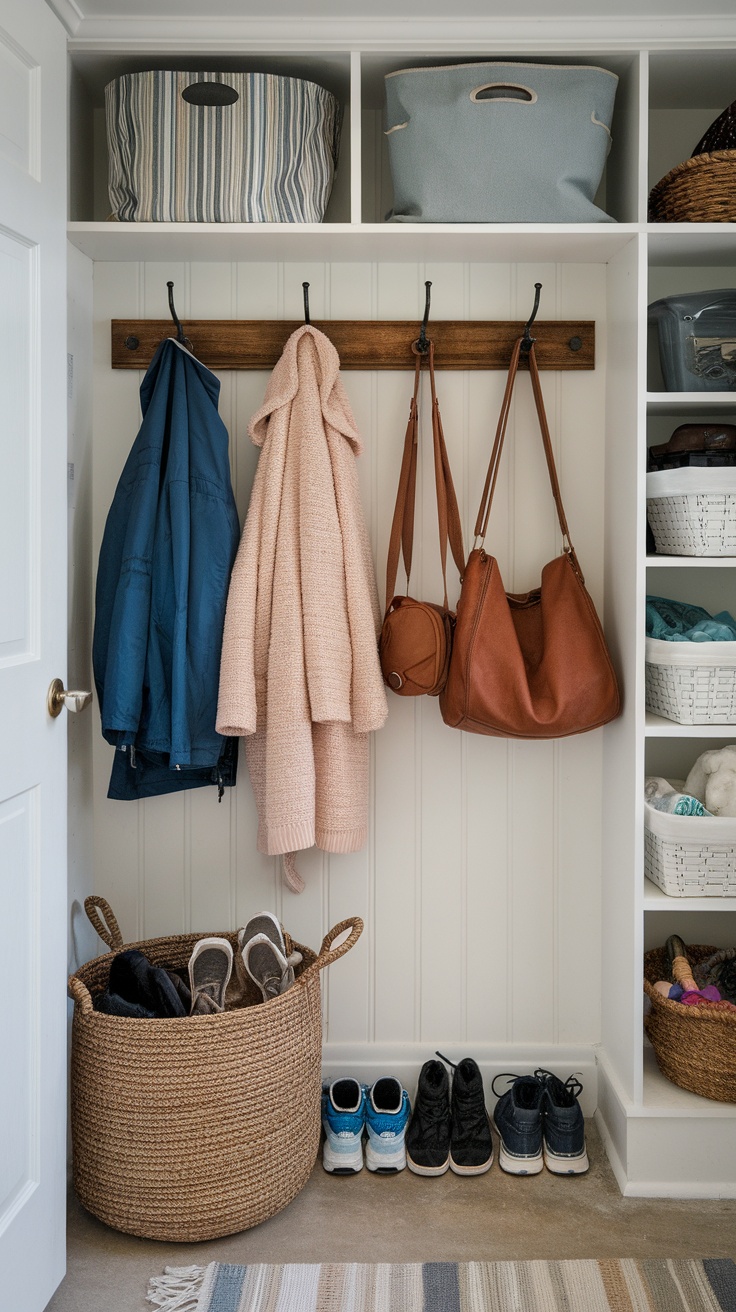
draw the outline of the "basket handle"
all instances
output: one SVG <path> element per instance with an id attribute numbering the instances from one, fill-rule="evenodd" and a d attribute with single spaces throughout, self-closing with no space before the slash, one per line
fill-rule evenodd
<path id="1" fill-rule="evenodd" d="M 91 1014 L 94 1010 L 91 995 L 86 985 L 77 977 L 73 975 L 68 978 L 68 994 L 78 1006 L 82 1014 Z"/>
<path id="2" fill-rule="evenodd" d="M 318 955 L 315 961 L 303 974 L 306 974 L 311 971 L 319 972 L 351 950 L 363 932 L 364 922 L 360 917 L 354 916 L 342 921 L 337 924 L 325 935 Z M 336 948 L 332 947 L 333 941 L 348 929 L 352 930 L 346 940 Z"/>
<path id="3" fill-rule="evenodd" d="M 124 940 L 117 920 L 108 902 L 103 897 L 91 895 L 84 900 L 84 905 L 88 918 L 98 935 L 108 946 L 111 950 L 116 951 L 122 947 Z M 99 913 L 101 912 L 104 917 L 104 922 Z"/>

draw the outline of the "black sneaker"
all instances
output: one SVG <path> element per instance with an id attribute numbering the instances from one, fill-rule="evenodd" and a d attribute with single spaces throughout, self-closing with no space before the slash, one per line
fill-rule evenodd
<path id="1" fill-rule="evenodd" d="M 415 1102 L 405 1139 L 407 1165 L 412 1172 L 424 1176 L 439 1176 L 446 1172 L 450 1164 L 450 1123 L 449 1080 L 446 1068 L 440 1061 L 432 1059 L 425 1063 L 420 1072 Z"/>
<path id="2" fill-rule="evenodd" d="M 513 1081 L 510 1088 L 500 1097 L 494 1110 L 493 1120 L 500 1137 L 499 1165 L 505 1172 L 517 1175 L 531 1175 L 541 1172 L 544 1164 L 542 1134 L 542 1105 L 545 1085 L 535 1076 L 498 1075 L 494 1079 L 492 1088 L 495 1094 L 495 1083 L 498 1078 L 505 1078 Z"/>
<path id="3" fill-rule="evenodd" d="M 453 1075 L 451 1099 L 451 1129 L 450 1168 L 458 1175 L 479 1175 L 489 1170 L 493 1160 L 493 1148 L 490 1122 L 485 1104 L 482 1077 L 476 1062 L 471 1058 L 465 1058 L 459 1064 L 449 1063 L 453 1068 Z"/>
<path id="4" fill-rule="evenodd" d="M 534 1073 L 544 1089 L 543 1108 L 543 1146 L 544 1164 L 550 1172 L 560 1175 L 575 1175 L 585 1173 L 589 1168 L 584 1129 L 584 1118 L 578 1100 L 583 1087 L 576 1075 L 571 1075 L 564 1084 L 558 1077 L 544 1070 L 539 1070 Z"/>

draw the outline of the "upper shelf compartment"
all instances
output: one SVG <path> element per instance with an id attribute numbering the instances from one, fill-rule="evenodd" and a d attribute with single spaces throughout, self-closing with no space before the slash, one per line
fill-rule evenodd
<path id="1" fill-rule="evenodd" d="M 734 72 L 734 49 L 726 48 L 707 50 L 652 51 L 649 56 L 648 191 L 672 169 L 689 158 L 706 130 L 736 97 L 736 78 Z"/>
<path id="2" fill-rule="evenodd" d="M 154 69 L 180 70 L 190 72 L 264 72 L 305 79 L 317 83 L 334 94 L 344 109 L 339 156 L 333 189 L 325 218 L 326 225 L 350 221 L 351 137 L 350 93 L 351 88 L 350 53 L 345 51 L 299 53 L 206 53 L 182 50 L 173 54 L 75 49 L 71 46 L 70 97 L 71 118 L 70 137 L 69 217 L 73 221 L 106 221 L 110 212 L 108 189 L 108 158 L 105 116 L 105 85 L 122 74 Z"/>
<path id="3" fill-rule="evenodd" d="M 641 60 L 639 53 L 577 52 L 566 55 L 475 49 L 452 54 L 452 63 L 517 60 L 524 63 L 587 64 L 609 69 L 620 77 L 613 123 L 613 144 L 597 201 L 617 222 L 580 225 L 552 224 L 398 224 L 384 222 L 392 198 L 384 131 L 384 75 L 399 68 L 444 63 L 443 57 L 410 50 L 380 54 L 342 50 L 254 54 L 150 51 L 77 49 L 71 42 L 70 240 L 95 259 L 231 259 L 428 260 L 443 259 L 504 261 L 524 259 L 598 263 L 609 261 L 632 236 L 632 224 L 641 218 L 642 186 L 638 191 Z M 334 92 L 344 109 L 339 165 L 324 225 L 213 224 L 147 224 L 107 222 L 110 208 L 107 189 L 108 164 L 104 104 L 104 86 L 117 75 L 154 68 L 173 68 L 194 71 L 266 71 L 307 78 Z"/>
<path id="4" fill-rule="evenodd" d="M 493 50 L 487 51 L 475 49 L 464 52 L 453 51 L 451 58 L 423 53 L 362 53 L 360 57 L 362 122 L 361 147 L 362 219 L 368 223 L 382 222 L 392 207 L 393 196 L 386 134 L 384 82 L 386 75 L 403 69 L 494 62 L 524 66 L 540 64 L 595 66 L 609 70 L 619 76 L 611 135 L 612 144 L 602 182 L 595 199 L 597 204 L 619 222 L 636 222 L 638 215 L 638 164 L 640 56 L 633 53 L 574 52 L 568 55 Z"/>

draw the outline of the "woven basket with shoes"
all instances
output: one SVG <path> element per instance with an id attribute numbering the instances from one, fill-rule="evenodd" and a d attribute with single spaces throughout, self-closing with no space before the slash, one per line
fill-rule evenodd
<path id="1" fill-rule="evenodd" d="M 92 997 L 106 989 L 111 962 L 124 945 L 117 922 L 104 898 L 88 898 L 85 904 L 90 919 L 112 951 L 89 962 L 69 978 L 69 991 L 74 1000 L 71 1085 L 74 1185 L 82 1205 L 108 1225 L 136 1236 L 173 1241 L 199 1241 L 238 1232 L 261 1222 L 285 1207 L 304 1186 L 314 1165 L 319 1145 L 322 1041 L 320 971 L 352 948 L 364 928 L 357 916 L 340 923 L 327 933 L 318 954 L 284 936 L 289 954 L 294 947 L 303 954 L 293 986 L 276 998 L 216 1014 L 157 1019 L 131 1019 L 95 1011 Z M 128 945 L 140 949 L 154 966 L 185 968 L 195 943 L 206 935 L 191 934 L 155 939 Z M 335 949 L 331 944 L 349 928 L 349 937 Z M 237 949 L 237 935 L 221 934 Z"/>
<path id="2" fill-rule="evenodd" d="M 649 199 L 649 218 L 651 222 L 736 222 L 736 148 L 698 154 L 680 163 L 661 179 L 651 191 Z"/>
<path id="3" fill-rule="evenodd" d="M 665 948 L 650 950 L 644 954 L 644 989 L 651 1002 L 651 1010 L 644 1020 L 646 1032 L 653 1047 L 660 1070 L 673 1083 L 696 1094 L 716 1101 L 736 1103 L 736 1010 L 725 1010 L 711 1005 L 685 1006 L 662 996 L 653 986 L 659 980 L 668 978 L 668 955 Z M 687 956 L 693 968 L 716 952 L 714 946 L 688 945 Z"/>

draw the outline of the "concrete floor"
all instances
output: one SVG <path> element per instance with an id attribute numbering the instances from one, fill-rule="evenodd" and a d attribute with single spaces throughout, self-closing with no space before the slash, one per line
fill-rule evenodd
<path id="1" fill-rule="evenodd" d="M 450 1172 L 437 1179 L 423 1179 L 405 1171 L 397 1176 L 330 1177 L 318 1165 L 304 1190 L 285 1211 L 251 1231 L 208 1243 L 179 1245 L 136 1239 L 113 1231 L 85 1212 L 72 1196 L 69 1207 L 68 1273 L 46 1312 L 145 1312 L 147 1280 L 168 1265 L 206 1264 L 214 1259 L 229 1262 L 399 1262 L 634 1257 L 736 1257 L 736 1201 L 682 1202 L 622 1199 L 593 1124 L 587 1128 L 591 1172 L 580 1178 L 556 1178 L 546 1172 L 527 1179 L 505 1176 L 496 1163 L 484 1177 L 461 1179 Z"/>

